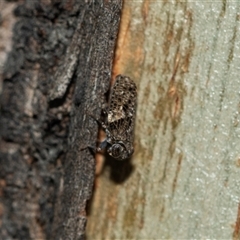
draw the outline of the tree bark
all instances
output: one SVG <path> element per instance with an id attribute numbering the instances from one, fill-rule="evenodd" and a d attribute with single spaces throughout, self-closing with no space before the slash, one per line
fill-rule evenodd
<path id="1" fill-rule="evenodd" d="M 239 164 L 240 154 L 239 150 L 240 142 L 239 68 L 240 45 L 239 18 L 240 4 L 236 1 L 197 1 L 193 2 L 173 1 L 125 1 L 122 15 L 114 68 L 114 72 L 122 72 L 136 80 L 138 87 L 138 107 L 135 134 L 135 153 L 131 162 L 113 162 L 107 159 L 101 174 L 96 181 L 95 193 L 91 208 L 87 233 L 88 239 L 232 239 L 240 239 L 240 191 Z"/>
<path id="2" fill-rule="evenodd" d="M 95 164 L 94 155 L 89 147 L 95 146 L 98 132 L 98 125 L 95 119 L 99 118 L 111 77 L 112 64 L 115 42 L 118 30 L 121 8 L 121 0 L 103 1 L 57 1 L 51 2 L 27 1 L 22 5 L 18 6 L 15 13 L 19 19 L 14 28 L 13 35 L 13 47 L 6 63 L 3 78 L 4 82 L 2 92 L 0 161 L 1 195 L 1 239 L 83 239 L 85 234 L 86 218 L 86 205 L 91 196 L 94 178 Z"/>
<path id="3" fill-rule="evenodd" d="M 94 197 L 89 205 L 87 235 L 89 239 L 202 239 L 206 238 L 227 239 L 240 239 L 239 167 L 240 163 L 239 146 L 239 54 L 239 2 L 211 2 L 125 1 L 114 67 L 114 74 L 123 73 L 134 79 L 138 86 L 138 108 L 135 135 L 135 153 L 131 161 L 117 162 L 107 158 L 102 170 L 97 164 L 99 176 L 95 183 Z M 83 239 L 86 220 L 85 206 L 92 193 L 95 164 L 94 157 L 88 146 L 94 146 L 97 135 L 97 123 L 90 115 L 98 118 L 101 111 L 101 103 L 107 90 L 121 3 L 116 1 L 90 2 L 83 1 L 65 2 L 29 1 L 14 12 L 19 19 L 13 31 L 13 48 L 6 63 L 1 108 L 0 182 L 1 186 L 0 199 L 1 231 L 0 239 Z M 97 163 L 101 160 L 98 154 Z"/>

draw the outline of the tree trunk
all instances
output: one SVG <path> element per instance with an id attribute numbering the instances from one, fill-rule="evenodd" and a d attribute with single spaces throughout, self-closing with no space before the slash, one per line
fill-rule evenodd
<path id="1" fill-rule="evenodd" d="M 1 128 L 0 163 L 1 203 L 0 207 L 1 217 L 0 239 L 83 239 L 85 234 L 86 218 L 86 205 L 91 196 L 95 170 L 95 159 L 90 147 L 96 146 L 98 123 L 94 118 L 98 119 L 101 113 L 102 106 L 105 102 L 105 95 L 108 90 L 111 76 L 114 49 L 119 23 L 121 8 L 121 0 L 99 1 L 85 1 L 77 0 L 72 2 L 63 0 L 50 2 L 28 1 L 16 8 L 15 15 L 20 18 L 13 29 L 13 46 L 6 63 L 3 75 L 3 85 L 1 107 Z"/>
<path id="2" fill-rule="evenodd" d="M 125 1 L 120 28 L 114 68 L 114 72 L 123 72 L 136 80 L 138 87 L 138 107 L 135 134 L 135 153 L 131 162 L 113 162 L 107 159 L 96 182 L 94 197 L 90 211 L 87 232 L 88 239 L 240 239 L 240 154 L 239 150 L 240 142 L 240 92 L 239 69 L 240 43 L 239 20 L 240 5 L 238 1 L 209 1 L 182 2 L 156 1 Z"/>
<path id="3" fill-rule="evenodd" d="M 211 2 L 125 1 L 113 71 L 113 75 L 122 73 L 133 78 L 138 86 L 138 107 L 135 134 L 135 152 L 131 161 L 120 162 L 107 158 L 102 168 L 102 156 L 97 154 L 97 178 L 95 182 L 94 197 L 88 205 L 87 237 L 91 239 L 240 239 L 240 180 L 239 176 L 240 158 L 239 147 L 240 143 L 239 58 L 240 53 L 239 14 L 239 2 Z M 83 239 L 86 222 L 86 201 L 91 197 L 95 165 L 94 157 L 89 147 L 94 146 L 97 138 L 97 122 L 93 119 L 99 117 L 110 77 L 112 59 L 121 5 L 121 1 L 75 1 L 49 1 L 30 1 L 14 10 L 19 19 L 13 30 L 13 48 L 5 65 L 3 90 L 1 101 L 0 191 L 1 239 Z"/>

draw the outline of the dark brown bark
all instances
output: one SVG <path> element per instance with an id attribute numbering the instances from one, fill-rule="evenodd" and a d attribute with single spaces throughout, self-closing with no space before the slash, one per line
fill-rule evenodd
<path id="1" fill-rule="evenodd" d="M 86 222 L 86 203 L 91 197 L 94 178 L 95 163 L 94 155 L 88 146 L 96 146 L 98 123 L 90 115 L 99 118 L 110 80 L 114 47 L 118 29 L 121 7 L 121 0 L 103 1 L 55 1 L 51 4 L 31 0 L 18 7 L 14 13 L 20 18 L 14 28 L 13 43 L 13 48 L 6 63 L 2 96 L 0 161 L 1 195 L 1 211 L 2 217 L 0 239 L 7 239 L 80 239 L 84 238 Z"/>

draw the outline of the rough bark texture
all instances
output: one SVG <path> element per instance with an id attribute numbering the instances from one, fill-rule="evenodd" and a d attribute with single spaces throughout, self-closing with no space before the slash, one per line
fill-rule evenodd
<path id="1" fill-rule="evenodd" d="M 240 212 L 239 208 L 240 190 L 240 154 L 239 150 L 240 142 L 240 97 L 239 92 L 240 86 L 239 69 L 240 44 L 239 19 L 240 5 L 239 1 L 174 1 L 125 1 L 120 29 L 114 72 L 121 72 L 133 78 L 138 84 L 138 106 L 135 136 L 135 153 L 130 163 L 113 163 L 107 160 L 103 169 L 103 173 L 96 181 L 95 194 L 91 208 L 87 234 L 90 239 L 240 239 Z"/>
<path id="2" fill-rule="evenodd" d="M 3 77 L 4 81 L 1 102 L 1 128 L 0 163 L 1 203 L 0 207 L 1 221 L 0 239 L 80 239 L 84 238 L 86 223 L 86 205 L 91 196 L 94 177 L 95 165 L 94 155 L 88 147 L 96 145 L 98 126 L 96 121 L 92 116 L 99 118 L 109 85 L 115 41 L 117 36 L 121 7 L 121 0 L 103 1 L 55 1 L 51 2 L 30 0 L 17 7 L 15 14 L 19 19 L 14 27 L 12 49 L 5 66 Z"/>

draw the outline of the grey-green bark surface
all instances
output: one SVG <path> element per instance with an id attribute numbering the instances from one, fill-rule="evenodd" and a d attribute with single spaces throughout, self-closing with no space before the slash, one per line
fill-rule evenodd
<path id="1" fill-rule="evenodd" d="M 164 1 L 133 1 L 125 3 L 123 14 L 128 20 L 121 22 L 129 27 L 122 27 L 123 35 L 118 48 L 122 48 L 118 58 L 123 58 L 124 64 L 118 59 L 116 63 L 138 83 L 138 108 L 135 135 L 135 153 L 131 163 L 135 167 L 130 176 L 120 185 L 112 176 L 113 166 L 107 162 L 102 175 L 98 179 L 88 227 L 88 239 L 240 239 L 240 201 L 240 64 L 240 1 L 196 1 L 192 2 Z M 124 175 L 124 171 L 119 168 L 119 174 Z"/>

